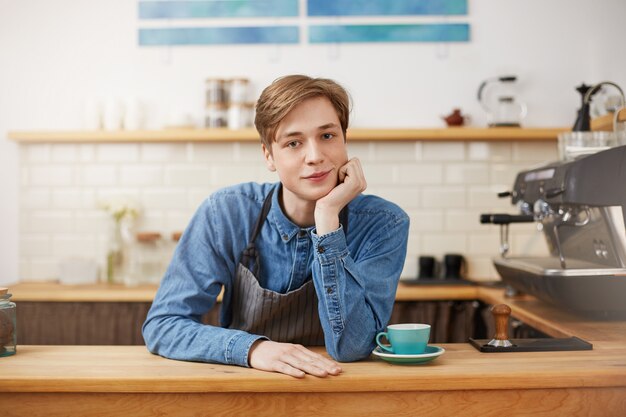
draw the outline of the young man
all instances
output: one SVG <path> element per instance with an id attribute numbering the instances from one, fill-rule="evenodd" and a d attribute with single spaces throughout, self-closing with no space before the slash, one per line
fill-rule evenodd
<path id="1" fill-rule="evenodd" d="M 398 281 L 405 260 L 409 221 L 407 215 L 397 206 L 378 197 L 362 195 L 366 181 L 358 158 L 348 159 L 346 133 L 349 117 L 349 96 L 343 88 L 331 80 L 293 75 L 277 79 L 263 91 L 257 103 L 255 124 L 260 135 L 267 168 L 278 173 L 280 182 L 275 184 L 245 183 L 217 191 L 201 205 L 183 234 L 143 327 L 144 338 L 149 351 L 174 359 L 235 364 L 300 377 L 309 374 L 321 377 L 340 374 L 341 369 L 337 361 L 354 361 L 367 357 L 375 347 L 374 336 L 385 328 L 391 314 Z M 224 292 L 219 327 L 201 324 L 201 316 L 214 305 L 223 286 Z M 324 345 L 332 360 L 301 346 Z"/>

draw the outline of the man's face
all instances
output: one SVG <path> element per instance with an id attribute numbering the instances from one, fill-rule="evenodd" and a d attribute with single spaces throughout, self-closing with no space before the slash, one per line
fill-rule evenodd
<path id="1" fill-rule="evenodd" d="M 303 203 L 316 201 L 325 196 L 337 185 L 339 168 L 347 162 L 347 149 L 339 120 L 335 110 L 330 101 L 325 97 L 316 97 L 305 100 L 295 107 L 280 123 L 276 132 L 276 139 L 271 146 L 271 152 L 263 146 L 267 166 L 272 171 L 276 171 L 283 186 L 283 202 L 285 206 L 296 207 Z"/>

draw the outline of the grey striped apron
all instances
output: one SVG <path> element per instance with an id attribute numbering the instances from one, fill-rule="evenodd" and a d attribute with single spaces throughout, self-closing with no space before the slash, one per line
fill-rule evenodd
<path id="1" fill-rule="evenodd" d="M 296 343 L 308 346 L 324 345 L 324 337 L 318 313 L 318 301 L 312 277 L 299 288 L 283 294 L 261 287 L 257 278 L 259 271 L 259 259 L 255 243 L 257 237 L 264 223 L 271 206 L 273 189 L 266 198 L 249 242 L 242 255 L 242 259 L 238 266 L 232 290 L 232 320 L 229 328 L 242 330 L 252 334 L 264 335 L 275 342 Z M 347 230 L 347 209 L 343 209 L 340 217 L 345 230 Z"/>

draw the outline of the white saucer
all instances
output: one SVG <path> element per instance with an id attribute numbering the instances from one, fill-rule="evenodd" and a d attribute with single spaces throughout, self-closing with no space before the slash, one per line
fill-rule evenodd
<path id="1" fill-rule="evenodd" d="M 424 363 L 435 359 L 444 353 L 446 349 L 432 345 L 428 345 L 424 353 L 420 354 L 397 354 L 385 352 L 381 348 L 377 346 L 372 353 L 374 355 L 386 361 L 393 363 L 398 363 L 415 364 Z"/>

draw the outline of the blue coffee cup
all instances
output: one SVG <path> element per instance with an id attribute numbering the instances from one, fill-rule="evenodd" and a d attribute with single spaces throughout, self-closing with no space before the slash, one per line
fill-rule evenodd
<path id="1" fill-rule="evenodd" d="M 379 332 L 376 337 L 376 342 L 381 349 L 387 352 L 398 354 L 421 354 L 425 352 L 429 339 L 431 326 L 429 324 L 408 323 L 404 324 L 396 324 L 387 326 L 387 332 Z M 381 343 L 381 337 L 385 337 L 389 342 L 391 346 L 386 345 Z"/>

